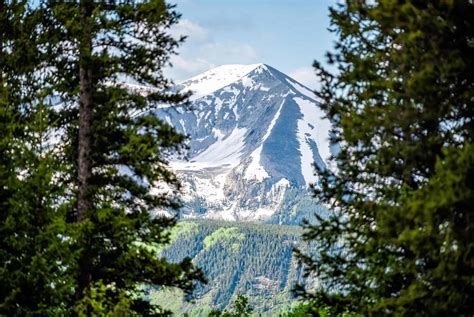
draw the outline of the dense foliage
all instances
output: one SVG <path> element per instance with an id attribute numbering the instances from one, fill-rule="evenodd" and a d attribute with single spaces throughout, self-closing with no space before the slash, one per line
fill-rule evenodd
<path id="1" fill-rule="evenodd" d="M 176 219 L 158 215 L 164 209 L 172 210 L 180 205 L 175 196 L 180 187 L 176 177 L 167 167 L 166 155 L 179 149 L 184 137 L 151 114 L 150 110 L 159 105 L 185 101 L 184 96 L 170 92 L 170 82 L 162 75 L 162 69 L 179 43 L 169 35 L 168 29 L 177 22 L 179 15 L 163 1 L 43 1 L 28 5 L 28 1 L 2 1 L 0 40 L 1 65 L 0 126 L 2 137 L 0 141 L 1 259 L 0 314 L 41 315 L 94 315 L 120 310 L 148 315 L 162 312 L 145 298 L 146 285 L 175 286 L 189 293 L 203 277 L 188 258 L 176 263 L 166 262 L 151 245 L 161 245 L 169 240 L 167 230 L 175 224 Z M 138 91 L 123 80 L 148 87 L 148 92 Z"/>
<path id="2" fill-rule="evenodd" d="M 191 256 L 195 264 L 203 270 L 208 281 L 207 285 L 198 286 L 193 293 L 194 303 L 185 303 L 176 291 L 161 290 L 153 294 L 152 298 L 178 315 L 187 312 L 191 316 L 207 316 L 211 308 L 216 308 L 222 311 L 232 311 L 233 304 L 238 295 L 245 295 L 248 299 L 248 305 L 253 308 L 254 314 L 276 315 L 280 312 L 289 309 L 295 299 L 292 293 L 292 289 L 296 283 L 302 282 L 303 270 L 292 257 L 292 248 L 299 243 L 302 229 L 298 226 L 290 226 L 244 223 L 208 221 L 188 221 L 179 223 L 173 231 L 171 244 L 161 251 L 170 261 L 178 261 L 187 256 Z"/>
<path id="3" fill-rule="evenodd" d="M 462 0 L 446 1 L 381 0 L 377 1 L 350 1 L 331 9 L 332 24 L 339 37 L 334 53 L 327 54 L 335 72 L 326 71 L 318 62 L 315 67 L 322 84 L 316 93 L 321 100 L 321 106 L 335 125 L 334 134 L 341 147 L 340 153 L 335 160 L 337 171 L 319 171 L 322 177 L 321 186 L 315 188 L 315 195 L 333 211 L 330 216 L 321 218 L 314 225 L 307 225 L 304 238 L 318 243 L 318 256 L 312 257 L 300 252 L 299 257 L 307 266 L 309 272 L 316 272 L 320 282 L 318 290 L 304 290 L 303 295 L 321 307 L 331 306 L 334 314 L 349 310 L 365 315 L 430 316 L 468 316 L 474 311 L 472 296 L 474 292 L 474 150 L 472 145 L 474 128 L 474 6 L 472 1 Z"/>
<path id="4" fill-rule="evenodd" d="M 231 310 L 224 310 L 223 312 L 217 309 L 213 310 L 209 315 L 209 317 L 244 317 L 251 316 L 252 314 L 253 309 L 248 304 L 248 298 L 242 295 L 238 295 L 235 301 L 234 300 L 233 309 Z"/>
<path id="5" fill-rule="evenodd" d="M 37 51 L 37 44 L 41 35 L 38 28 L 41 20 L 39 13 L 28 8 L 28 1 L 0 1 L 0 282 L 0 315 L 10 316 L 37 315 L 58 315 L 65 311 L 64 294 L 69 294 L 74 280 L 66 266 L 73 262 L 73 253 L 67 241 L 60 234 L 67 233 L 65 217 L 67 211 L 56 202 L 64 195 L 65 190 L 53 182 L 54 173 L 63 169 L 62 164 L 55 159 L 54 150 L 46 142 L 56 124 L 40 82 L 42 74 L 35 68 L 44 61 L 44 56 Z"/>

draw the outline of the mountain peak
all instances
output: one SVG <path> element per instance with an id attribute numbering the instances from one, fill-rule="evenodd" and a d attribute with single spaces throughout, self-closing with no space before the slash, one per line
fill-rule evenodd
<path id="1" fill-rule="evenodd" d="M 244 76 L 257 69 L 266 69 L 266 65 L 262 63 L 257 64 L 251 64 L 247 65 L 241 64 L 227 64 L 219 66 L 179 83 L 179 84 L 184 90 L 193 92 L 192 101 L 220 89 L 244 77 Z"/>
<path id="2" fill-rule="evenodd" d="M 331 151 L 329 139 L 330 123 L 324 118 L 312 91 L 276 69 L 264 64 L 238 65 L 221 65 L 183 82 L 178 89 L 193 91 L 192 112 L 187 105 L 157 110 L 157 115 L 180 132 L 189 136 L 188 160 L 176 159 L 170 165 L 177 171 L 185 186 L 185 202 L 184 214 L 193 217 L 206 217 L 230 220 L 292 221 L 298 216 L 293 213 L 296 195 L 307 195 L 307 185 L 318 181 L 311 164 L 324 168 Z"/>

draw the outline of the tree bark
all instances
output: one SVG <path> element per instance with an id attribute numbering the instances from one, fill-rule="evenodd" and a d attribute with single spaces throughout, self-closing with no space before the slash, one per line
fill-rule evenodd
<path id="1" fill-rule="evenodd" d="M 79 119 L 78 161 L 78 193 L 77 216 L 77 221 L 80 222 L 85 219 L 87 211 L 91 209 L 91 204 L 89 194 L 90 180 L 92 172 L 91 151 L 91 134 L 92 112 L 92 72 L 90 60 L 92 49 L 90 24 L 89 19 L 91 12 L 89 1 L 81 1 L 81 13 L 83 25 L 83 32 L 80 44 L 80 53 L 79 60 L 80 68 L 79 72 L 80 84 Z"/>
<path id="2" fill-rule="evenodd" d="M 79 223 L 84 221 L 88 217 L 87 213 L 91 210 L 92 206 L 90 191 L 90 181 L 92 173 L 91 146 L 92 142 L 91 137 L 92 116 L 93 104 L 93 82 L 92 75 L 93 71 L 91 62 L 92 48 L 92 31 L 90 18 L 92 14 L 92 1 L 85 0 L 80 2 L 80 9 L 82 28 L 82 32 L 79 44 L 79 80 L 80 88 L 79 111 L 78 150 L 78 188 L 76 221 Z M 87 242 L 83 240 L 84 248 L 79 260 L 80 270 L 78 283 L 78 287 L 76 291 L 76 298 L 79 299 L 83 297 L 85 291 L 91 282 L 90 263 L 87 248 Z"/>

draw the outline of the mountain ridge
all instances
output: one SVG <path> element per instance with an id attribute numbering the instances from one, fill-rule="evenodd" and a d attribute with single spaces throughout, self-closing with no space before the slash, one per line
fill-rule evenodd
<path id="1" fill-rule="evenodd" d="M 190 218 L 204 218 L 249 221 L 271 221 L 275 214 L 288 213 L 292 210 L 281 211 L 289 189 L 299 189 L 302 195 L 308 195 L 307 188 L 309 184 L 317 182 L 312 166 L 313 162 L 323 169 L 331 153 L 329 138 L 330 123 L 324 119 L 313 94 L 308 88 L 270 66 L 261 63 L 249 65 L 226 65 L 210 70 L 178 84 L 182 91 L 197 91 L 196 98 L 192 99 L 190 108 L 184 105 L 156 110 L 156 114 L 179 131 L 190 136 L 188 160 L 173 160 L 171 164 L 183 181 L 185 188 L 185 201 L 184 216 Z"/>

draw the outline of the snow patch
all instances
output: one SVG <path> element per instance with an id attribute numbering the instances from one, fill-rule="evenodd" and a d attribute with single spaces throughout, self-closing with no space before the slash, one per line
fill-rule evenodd
<path id="1" fill-rule="evenodd" d="M 255 69 L 260 67 L 264 64 L 260 64 L 242 65 L 235 64 L 231 65 L 223 65 L 205 72 L 178 84 L 185 86 L 184 91 L 190 91 L 194 93 L 189 100 L 195 100 L 227 86 L 237 81 Z"/>
<path id="2" fill-rule="evenodd" d="M 218 97 L 216 97 L 215 102 L 216 107 L 215 108 L 216 113 L 219 113 L 222 107 L 223 103 L 223 101 Z"/>
<path id="3" fill-rule="evenodd" d="M 273 188 L 273 186 L 277 188 L 286 187 L 287 187 L 291 184 L 290 183 L 286 178 L 283 178 L 281 179 L 271 187 Z"/>
<path id="4" fill-rule="evenodd" d="M 265 208 L 261 207 L 254 210 L 249 210 L 249 214 L 246 218 L 245 220 L 264 220 L 268 219 L 275 213 L 275 209 L 271 208 Z"/>
<path id="5" fill-rule="evenodd" d="M 294 100 L 298 105 L 303 116 L 303 118 L 298 121 L 298 140 L 300 144 L 301 162 L 302 174 L 307 184 L 314 183 L 317 179 L 314 173 L 313 163 L 315 162 L 313 151 L 310 146 L 309 140 L 314 140 L 317 145 L 318 151 L 321 157 L 326 164 L 331 156 L 329 134 L 331 127 L 330 121 L 326 119 L 323 119 L 324 113 L 314 102 L 296 96 Z"/>
<path id="6" fill-rule="evenodd" d="M 185 135 L 187 134 L 186 127 L 185 123 L 183 119 L 180 119 L 179 121 L 183 131 L 184 136 Z"/>
<path id="7" fill-rule="evenodd" d="M 251 78 L 247 77 L 243 77 L 241 80 L 244 87 L 249 88 L 254 88 L 255 84 L 254 80 Z"/>
<path id="8" fill-rule="evenodd" d="M 238 96 L 240 94 L 240 90 L 236 89 L 238 88 L 232 87 L 227 87 L 223 88 L 224 93 L 225 92 L 234 94 L 234 96 Z"/>
<path id="9" fill-rule="evenodd" d="M 290 79 L 287 79 L 287 83 L 296 90 L 300 93 L 309 98 L 313 100 L 316 100 L 316 96 L 315 93 L 306 87 L 302 85 L 297 82 Z"/>
<path id="10" fill-rule="evenodd" d="M 195 186 L 194 190 L 199 193 L 201 197 L 206 199 L 209 203 L 218 205 L 225 200 L 224 187 L 226 176 L 226 174 L 218 174 L 214 175 L 211 173 L 209 173 L 209 177 L 195 178 L 193 185 Z"/>
<path id="11" fill-rule="evenodd" d="M 251 161 L 246 170 L 244 175 L 244 179 L 248 180 L 255 179 L 260 182 L 264 179 L 270 177 L 270 176 L 266 171 L 262 165 L 260 164 L 260 160 L 262 148 L 261 144 L 251 155 Z"/>
<path id="12" fill-rule="evenodd" d="M 214 128 L 212 130 L 213 135 L 219 140 L 224 138 L 225 136 L 225 135 L 220 129 Z"/>
<path id="13" fill-rule="evenodd" d="M 219 134 L 218 140 L 208 147 L 205 151 L 194 157 L 191 163 L 195 163 L 204 167 L 218 166 L 225 165 L 235 166 L 239 164 L 243 149 L 245 145 L 244 138 L 247 132 L 247 128 L 236 128 L 227 136 L 223 137 Z"/>

